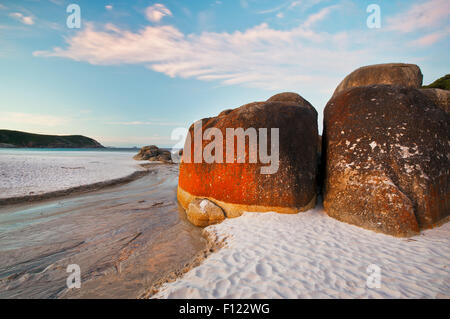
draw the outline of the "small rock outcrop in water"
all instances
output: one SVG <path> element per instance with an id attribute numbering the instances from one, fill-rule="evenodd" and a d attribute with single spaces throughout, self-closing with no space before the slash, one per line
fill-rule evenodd
<path id="1" fill-rule="evenodd" d="M 224 211 L 218 206 L 212 202 L 207 199 L 197 199 L 189 203 L 186 213 L 188 220 L 193 224 L 197 226 L 203 227 L 221 222 L 225 219 Z"/>
<path id="2" fill-rule="evenodd" d="M 344 80 L 339 84 L 334 93 L 333 97 L 343 91 L 356 87 L 378 84 L 397 85 L 408 87 L 419 88 L 422 86 L 423 76 L 419 67 L 413 64 L 393 63 L 386 64 L 382 64 L 366 66 L 359 68 L 344 78 Z"/>
<path id="3" fill-rule="evenodd" d="M 154 145 L 149 145 L 151 146 L 146 146 L 142 147 L 138 154 L 133 157 L 136 160 L 160 161 L 166 163 L 170 163 L 172 162 L 171 155 L 170 151 L 165 150 L 161 150 L 161 149 Z"/>
<path id="4" fill-rule="evenodd" d="M 407 236 L 415 234 L 421 229 L 431 227 L 450 214 L 450 147 L 449 143 L 450 115 L 436 105 L 420 90 L 409 87 L 389 85 L 371 85 L 348 90 L 334 96 L 326 105 L 324 117 L 324 154 L 325 168 L 324 207 L 328 215 L 342 221 L 396 236 Z M 418 80 L 413 71 L 413 77 L 409 83 L 414 83 Z"/>
<path id="5" fill-rule="evenodd" d="M 190 153 L 193 159 L 194 149 L 194 124 L 190 129 L 190 140 L 186 142 L 180 168 L 178 191 L 178 200 L 186 210 L 190 203 L 199 198 L 210 199 L 224 210 L 226 217 L 238 217 L 245 211 L 261 212 L 272 211 L 283 213 L 296 213 L 315 207 L 317 188 L 317 148 L 318 138 L 317 113 L 310 103 L 293 92 L 276 96 L 265 102 L 254 102 L 232 110 L 223 111 L 216 117 L 202 120 L 202 133 L 209 128 L 218 128 L 223 134 L 223 163 L 206 163 L 203 158 L 201 163 L 188 162 L 185 157 Z M 257 131 L 257 146 L 251 152 L 249 148 L 249 138 L 246 139 L 244 163 L 236 163 L 237 143 L 234 144 L 234 163 L 226 163 L 226 128 L 257 129 L 266 127 L 268 138 L 264 142 L 269 155 L 271 151 L 271 128 L 279 128 L 279 161 L 273 165 L 278 165 L 278 169 L 272 174 L 261 174 L 261 169 L 272 164 L 262 163 L 259 155 L 256 162 L 251 163 L 249 159 L 261 145 L 261 134 Z M 212 140 L 203 140 L 202 152 Z M 185 150 L 190 146 L 191 152 Z"/>
<path id="6" fill-rule="evenodd" d="M 93 139 L 79 135 L 61 136 L 36 134 L 18 131 L 6 130 L 0 130 L 0 143 L 1 147 L 9 147 L 32 148 L 103 148 L 102 145 Z"/>
<path id="7" fill-rule="evenodd" d="M 11 144 L 4 143 L 0 143 L 0 148 L 16 148 L 16 146 Z"/>

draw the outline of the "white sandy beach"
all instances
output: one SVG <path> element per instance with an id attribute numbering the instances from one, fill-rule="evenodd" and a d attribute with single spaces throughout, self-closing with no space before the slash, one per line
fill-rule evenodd
<path id="1" fill-rule="evenodd" d="M 220 224 L 207 227 L 206 231 L 217 237 L 219 241 L 225 239 L 226 246 L 213 253 L 199 266 L 192 269 L 177 281 L 163 285 L 154 298 L 437 298 L 450 298 L 450 222 L 440 227 L 422 232 L 421 235 L 409 239 L 398 238 L 376 233 L 337 221 L 327 216 L 320 207 L 307 212 L 294 215 L 285 215 L 273 213 L 246 213 L 238 218 L 226 220 Z M 381 288 L 367 288 L 368 267 L 371 263 L 379 266 L 381 271 Z"/>
<path id="2" fill-rule="evenodd" d="M 133 160 L 133 152 L 85 151 L 43 151 L 35 150 L 31 151 L 21 150 L 0 150 L 0 198 L 6 198 L 30 195 L 37 195 L 50 192 L 64 190 L 79 186 L 87 185 L 122 178 L 142 169 L 139 165 L 140 161 Z"/>

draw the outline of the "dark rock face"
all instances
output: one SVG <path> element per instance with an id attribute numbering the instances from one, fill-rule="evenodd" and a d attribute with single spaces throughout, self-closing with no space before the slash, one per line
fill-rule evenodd
<path id="1" fill-rule="evenodd" d="M 159 161 L 167 163 L 171 163 L 172 162 L 171 155 L 170 151 L 162 150 L 156 146 L 154 145 L 150 145 L 152 146 L 146 146 L 142 148 L 141 149 L 138 154 L 133 157 L 136 160 L 144 160 L 155 161 Z"/>
<path id="2" fill-rule="evenodd" d="M 439 107 L 445 111 L 446 113 L 450 113 L 450 91 L 441 89 L 431 88 L 427 88 L 425 89 L 421 89 L 422 94 L 423 93 L 429 98 Z"/>
<path id="3" fill-rule="evenodd" d="M 437 106 L 418 89 L 386 85 L 374 85 L 354 88 L 334 96 L 328 103 L 325 109 L 324 119 L 323 152 L 325 164 L 324 207 L 328 215 L 342 221 L 395 236 L 407 236 L 417 233 L 420 229 L 430 227 L 442 220 L 450 214 L 450 115 Z"/>
<path id="4" fill-rule="evenodd" d="M 310 109 L 315 111 L 314 107 L 306 100 L 298 94 L 290 92 L 283 92 L 285 93 L 280 93 L 273 96 L 266 101 L 269 102 L 279 102 L 292 103 L 306 107 L 310 108 Z"/>
<path id="5" fill-rule="evenodd" d="M 294 213 L 314 207 L 317 193 L 316 177 L 317 173 L 317 147 L 318 140 L 317 113 L 308 102 L 301 104 L 297 101 L 305 101 L 297 94 L 294 100 L 284 101 L 270 99 L 265 102 L 256 102 L 247 104 L 236 109 L 222 112 L 218 117 L 202 119 L 202 131 L 204 132 L 209 128 L 218 128 L 223 136 L 223 163 L 206 163 L 203 158 L 201 163 L 188 162 L 185 157 L 189 153 L 194 155 L 194 124 L 190 129 L 190 140 L 186 142 L 180 167 L 178 198 L 185 210 L 190 203 L 198 198 L 208 199 L 222 208 L 227 217 L 238 217 L 245 211 L 261 212 L 266 211 L 274 211 L 282 213 Z M 270 165 L 261 162 L 259 153 L 257 163 L 249 163 L 250 154 L 254 154 L 249 147 L 249 138 L 246 138 L 245 153 L 245 163 L 237 163 L 236 159 L 237 149 L 237 142 L 234 143 L 234 163 L 226 163 L 226 128 L 235 129 L 266 128 L 268 133 L 267 144 L 267 153 L 271 153 L 271 128 L 279 128 L 279 155 L 278 170 L 273 174 L 262 174 L 261 169 Z M 202 152 L 211 141 L 204 139 L 201 146 Z M 262 143 L 258 133 L 257 150 Z M 186 151 L 189 146 L 191 151 Z"/>
<path id="6" fill-rule="evenodd" d="M 422 86 L 423 76 L 420 69 L 417 65 L 398 63 L 390 63 L 386 64 L 382 64 L 366 66 L 359 68 L 344 78 L 344 80 L 339 84 L 334 93 L 333 97 L 341 92 L 356 87 L 379 84 L 398 85 L 408 87 L 419 88 Z"/>

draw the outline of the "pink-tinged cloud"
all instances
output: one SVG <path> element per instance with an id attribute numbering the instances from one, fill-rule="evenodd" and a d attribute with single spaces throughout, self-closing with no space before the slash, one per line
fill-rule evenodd
<path id="1" fill-rule="evenodd" d="M 449 28 L 439 31 L 428 34 L 415 40 L 410 43 L 412 46 L 416 46 L 425 47 L 430 46 L 442 40 L 450 35 L 450 26 Z"/>
<path id="2" fill-rule="evenodd" d="M 45 51 L 34 52 L 34 56 L 63 57 L 99 65 L 130 64 L 142 64 L 154 71 L 163 73 L 171 77 L 192 78 L 204 81 L 217 81 L 225 85 L 242 85 L 270 89 L 285 89 L 312 88 L 316 86 L 335 87 L 339 76 L 361 64 L 371 53 L 367 51 L 345 49 L 343 45 L 348 37 L 346 33 L 331 34 L 324 32 L 317 32 L 305 25 L 301 25 L 290 30 L 274 30 L 264 23 L 246 30 L 227 33 L 206 32 L 199 34 L 184 34 L 173 26 L 148 26 L 136 32 L 127 31 L 110 24 L 100 29 L 87 22 L 85 28 L 67 40 L 67 47 Z M 332 9 L 325 9 L 310 19 L 308 25 L 323 19 Z"/>
<path id="3" fill-rule="evenodd" d="M 24 24 L 28 25 L 32 25 L 34 24 L 34 20 L 33 17 L 29 16 L 26 16 L 19 12 L 16 12 L 8 14 L 13 18 L 19 21 Z"/>
<path id="4" fill-rule="evenodd" d="M 166 7 L 162 4 L 154 4 L 146 9 L 146 16 L 149 21 L 154 22 L 158 22 L 162 20 L 164 16 L 172 16 L 172 12 Z"/>
<path id="5" fill-rule="evenodd" d="M 403 32 L 405 33 L 423 29 L 427 29 L 440 26 L 448 22 L 450 18 L 450 0 L 430 0 L 416 5 L 414 5 L 406 12 L 401 13 L 393 17 L 387 19 L 387 25 L 389 30 L 393 30 Z"/>

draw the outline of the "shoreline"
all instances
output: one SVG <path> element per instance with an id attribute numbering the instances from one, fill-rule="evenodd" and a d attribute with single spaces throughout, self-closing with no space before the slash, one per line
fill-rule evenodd
<path id="1" fill-rule="evenodd" d="M 48 192 L 42 194 L 30 195 L 19 196 L 4 198 L 0 198 L 0 207 L 9 205 L 22 204 L 37 202 L 54 199 L 71 195 L 76 195 L 95 191 L 103 189 L 114 186 L 117 186 L 128 183 L 143 177 L 151 172 L 151 170 L 143 166 L 144 164 L 138 164 L 147 169 L 143 170 L 136 171 L 126 176 L 105 181 L 98 182 L 90 184 L 82 185 L 60 190 Z"/>
<path id="2" fill-rule="evenodd" d="M 194 255 L 191 260 L 174 270 L 169 272 L 156 281 L 141 295 L 136 299 L 162 299 L 160 298 L 152 298 L 159 293 L 163 286 L 167 284 L 172 283 L 180 279 L 188 272 L 199 266 L 213 253 L 218 251 L 227 245 L 226 241 L 227 237 L 221 239 L 213 233 L 203 229 L 201 232 L 202 239 L 205 241 L 205 247 Z"/>
<path id="3" fill-rule="evenodd" d="M 136 164 L 144 169 L 121 178 L 49 193 L 15 198 L 17 204 L 25 204 L 67 196 L 67 202 L 77 201 L 79 194 L 92 193 L 105 201 L 103 205 L 93 198 L 79 202 L 75 208 L 69 208 L 78 228 L 78 218 L 72 214 L 81 209 L 88 226 L 100 214 L 112 218 L 112 214 L 123 214 L 124 221 L 130 221 L 129 213 L 142 215 L 126 237 L 114 231 L 115 226 L 103 228 L 105 233 L 122 236 L 109 249 L 118 251 L 108 255 L 108 265 L 98 273 L 94 264 L 91 273 L 92 277 L 83 283 L 86 291 L 63 291 L 53 296 L 57 298 L 77 298 L 120 297 L 142 299 L 181 298 L 327 298 L 339 296 L 350 298 L 356 297 L 371 298 L 387 297 L 398 298 L 413 296 L 425 297 L 450 296 L 443 280 L 450 264 L 441 258 L 448 255 L 446 245 L 437 251 L 433 245 L 447 241 L 450 226 L 445 223 L 411 238 L 399 238 L 377 233 L 338 221 L 325 214 L 319 201 L 314 209 L 291 215 L 272 213 L 246 213 L 237 219 L 227 219 L 222 223 L 201 229 L 187 222 L 184 210 L 176 197 L 176 186 L 178 179 L 178 165 L 156 162 Z M 87 235 L 76 234 L 78 246 L 63 248 L 64 253 L 71 254 L 73 250 L 89 252 L 106 244 L 101 239 L 104 235 L 96 231 Z M 369 263 L 380 265 L 384 275 L 391 282 L 383 282 L 383 290 L 375 291 L 365 288 L 366 268 Z M 140 230 L 141 224 L 149 221 L 148 213 L 159 214 L 163 219 L 176 210 L 179 222 L 161 232 L 157 230 L 161 225 L 157 221 L 150 231 Z M 52 261 L 43 272 L 33 276 L 63 276 L 59 273 L 66 261 Z M 190 246 L 189 251 L 173 259 L 168 255 L 161 259 L 163 252 L 178 251 Z M 126 194 L 130 188 L 147 193 L 137 198 Z M 94 192 L 114 186 L 121 186 L 102 195 Z M 180 241 L 177 235 L 181 230 L 184 234 L 191 241 Z M 417 283 L 406 282 L 412 272 L 416 275 Z M 115 193 L 124 200 L 120 203 L 108 193 Z M 83 207 L 88 201 L 98 206 L 99 210 L 92 207 Z M 135 281 L 133 288 L 122 285 L 130 280 Z M 430 278 L 437 285 L 429 286 L 425 278 Z M 106 287 L 115 287 L 111 292 L 101 291 Z M 11 285 L 22 277 L 11 279 Z M 0 208 L 10 209 L 3 205 L 0 198 Z M 95 238 L 98 244 L 85 239 Z M 31 268 L 24 276 L 34 273 Z M 136 180 L 138 185 L 126 184 Z M 9 285 L 9 279 L 0 284 Z M 59 207 L 54 207 L 55 212 L 60 212 Z M 375 255 L 366 253 L 375 250 Z M 148 278 L 149 268 L 153 273 Z M 80 259 L 81 263 L 91 261 Z M 128 243 L 120 249 L 123 242 Z M 122 221 L 114 225 L 123 225 Z"/>
<path id="4" fill-rule="evenodd" d="M 27 204 L 0 207 L 0 227 L 3 231 L 0 259 L 3 266 L 0 270 L 0 298 L 6 298 L 13 295 L 29 298 L 142 298 L 150 294 L 157 287 L 183 273 L 202 262 L 206 255 L 215 249 L 211 241 L 205 240 L 201 229 L 190 224 L 176 199 L 177 166 L 158 163 L 145 163 L 147 170 L 139 173 L 146 175 L 132 182 L 115 187 L 91 192 L 89 196 L 83 195 L 68 196 L 63 200 L 50 200 L 29 205 Z M 81 290 L 67 290 L 65 284 L 67 275 L 66 268 L 68 264 L 78 264 L 82 270 L 83 278 Z"/>

